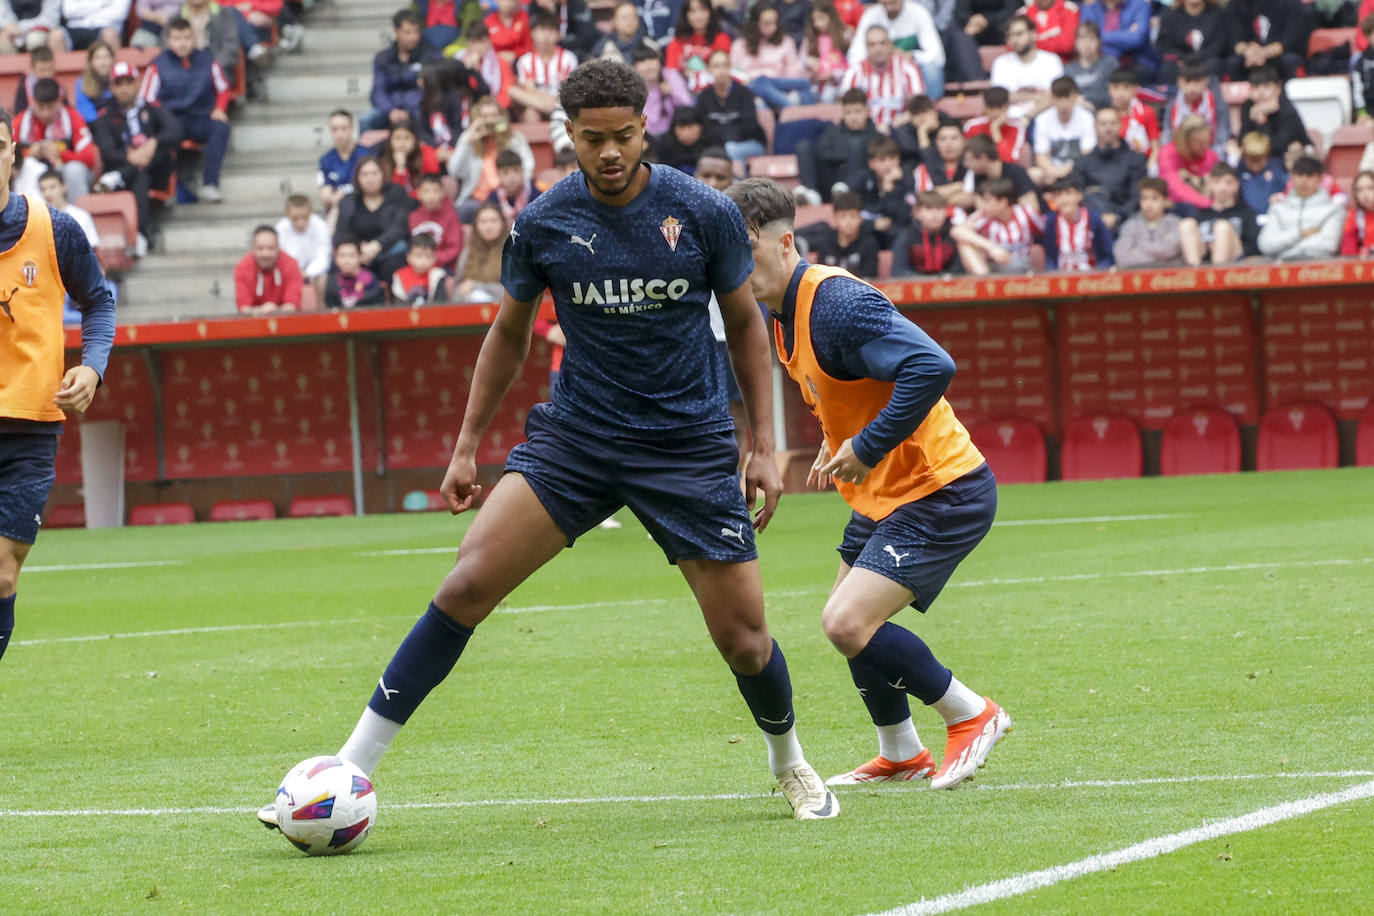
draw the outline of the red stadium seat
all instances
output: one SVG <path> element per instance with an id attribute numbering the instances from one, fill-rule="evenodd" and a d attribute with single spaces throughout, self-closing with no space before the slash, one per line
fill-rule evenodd
<path id="1" fill-rule="evenodd" d="M 133 252 L 138 231 L 137 202 L 131 191 L 83 195 L 73 203 L 90 212 L 100 238 L 97 255 L 100 262 L 107 272 L 122 272 L 130 270 L 134 263 Z"/>
<path id="2" fill-rule="evenodd" d="M 806 205 L 797 207 L 794 222 L 795 228 L 800 228 L 818 223 L 825 223 L 834 226 L 834 213 L 833 206 L 829 204 L 821 205 Z"/>
<path id="3" fill-rule="evenodd" d="M 881 249 L 878 254 L 877 277 L 878 280 L 890 280 L 892 277 L 892 273 L 894 258 L 894 252 L 890 249 Z"/>
<path id="4" fill-rule="evenodd" d="M 765 135 L 765 152 L 772 152 L 776 125 L 776 119 L 771 108 L 764 107 L 756 110 L 757 119 Z"/>
<path id="5" fill-rule="evenodd" d="M 68 504 L 51 507 L 48 511 L 42 527 L 46 529 L 71 528 L 84 528 L 86 524 L 84 504 Z"/>
<path id="6" fill-rule="evenodd" d="M 789 188 L 793 187 L 799 183 L 799 171 L 797 157 L 793 155 L 754 156 L 748 160 L 749 176 L 754 177 L 764 177 L 772 179 Z"/>
<path id="7" fill-rule="evenodd" d="M 1010 50 L 1007 46 L 997 46 L 989 45 L 979 47 L 980 60 L 983 70 L 990 73 L 995 59 Z"/>
<path id="8" fill-rule="evenodd" d="M 302 285 L 302 295 L 300 307 L 300 311 L 305 312 L 313 312 L 320 310 L 320 302 L 315 287 L 308 281 Z"/>
<path id="9" fill-rule="evenodd" d="M 805 120 L 820 120 L 838 124 L 842 115 L 842 107 L 838 102 L 788 106 L 783 108 L 778 118 L 779 124 Z"/>
<path id="10" fill-rule="evenodd" d="M 1325 28 L 1312 31 L 1309 41 L 1307 56 L 1310 58 L 1326 51 L 1348 44 L 1352 49 L 1359 31 L 1355 28 Z"/>
<path id="11" fill-rule="evenodd" d="M 937 102 L 935 106 L 937 110 L 961 122 L 976 117 L 982 116 L 985 110 L 982 94 L 974 94 L 965 92 L 958 95 L 946 95 Z"/>
<path id="12" fill-rule="evenodd" d="M 301 497 L 293 499 L 289 508 L 289 518 L 329 516 L 354 516 L 354 510 L 352 498 L 343 494 L 313 497 Z"/>
<path id="13" fill-rule="evenodd" d="M 1260 424 L 1257 457 L 1257 471 L 1333 468 L 1337 466 L 1339 459 L 1338 433 L 1336 422 L 1328 409 L 1318 403 L 1299 403 L 1273 409 L 1264 414 Z"/>
<path id="14" fill-rule="evenodd" d="M 134 526 L 186 524 L 195 522 L 194 511 L 191 505 L 185 502 L 176 502 L 172 503 L 148 504 L 131 507 L 129 515 L 129 525 Z"/>
<path id="15" fill-rule="evenodd" d="M 1374 467 L 1374 401 L 1365 408 L 1360 418 L 1357 429 L 1356 442 L 1356 465 L 1362 467 Z"/>
<path id="16" fill-rule="evenodd" d="M 1348 188 L 1358 171 L 1359 165 L 1366 145 L 1374 139 L 1374 126 L 1367 125 L 1350 125 L 1338 127 L 1333 134 L 1327 160 L 1329 171 L 1344 187 Z"/>
<path id="17" fill-rule="evenodd" d="M 519 122 L 511 124 L 513 128 L 524 135 L 530 145 L 535 162 L 535 172 L 552 167 L 555 154 L 551 139 L 549 122 Z"/>
<path id="18" fill-rule="evenodd" d="M 1241 446 L 1238 426 L 1230 414 L 1218 408 L 1203 407 L 1179 411 L 1167 420 L 1163 428 L 1161 452 L 1161 473 L 1166 476 L 1201 474 L 1231 473 L 1239 471 L 1241 466 Z"/>
<path id="19" fill-rule="evenodd" d="M 1079 417 L 1065 424 L 1062 459 L 1063 480 L 1095 480 L 1139 477 L 1142 472 L 1143 458 L 1139 431 L 1134 421 L 1125 416 L 1100 414 Z"/>
<path id="20" fill-rule="evenodd" d="M 278 517 L 274 505 L 269 499 L 259 499 L 255 500 L 224 500 L 217 502 L 212 506 L 209 516 L 209 521 L 269 520 Z"/>
<path id="21" fill-rule="evenodd" d="M 1047 456 L 1045 438 L 1039 426 L 1032 420 L 1015 416 L 985 421 L 975 425 L 969 430 L 974 443 L 987 460 L 999 483 L 1032 483 L 1045 481 L 1047 476 Z"/>

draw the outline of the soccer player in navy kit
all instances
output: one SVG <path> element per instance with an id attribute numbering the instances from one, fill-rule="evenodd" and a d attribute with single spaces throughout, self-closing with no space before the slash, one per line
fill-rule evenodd
<path id="1" fill-rule="evenodd" d="M 441 490 L 454 514 L 471 507 L 480 495 L 475 456 L 481 438 L 527 356 L 537 309 L 546 289 L 551 291 L 567 343 L 559 378 L 548 403 L 534 407 L 526 424 L 527 441 L 510 452 L 504 473 L 464 537 L 455 565 L 383 674 L 363 716 L 338 754 L 371 774 L 388 745 L 425 696 L 447 676 L 479 623 L 519 584 L 621 505 L 629 507 L 688 581 L 712 636 L 766 740 L 771 768 L 797 819 L 833 818 L 840 808 L 797 744 L 787 663 L 767 627 L 754 536 L 773 515 L 782 485 L 773 454 L 769 353 L 765 327 L 748 282 L 754 264 L 740 211 L 724 195 L 674 169 L 643 162 L 645 84 L 635 70 L 618 62 L 599 60 L 580 65 L 558 90 L 580 167 L 530 204 L 516 220 L 504 249 L 502 279 L 506 294 L 478 358 L 465 418 Z M 739 381 L 754 437 L 741 488 L 724 375 L 729 369 L 715 347 L 706 306 L 714 290 L 725 318 L 730 362 Z M 276 816 L 270 804 L 258 816 L 271 827 Z M 759 489 L 765 505 L 750 517 Z"/>

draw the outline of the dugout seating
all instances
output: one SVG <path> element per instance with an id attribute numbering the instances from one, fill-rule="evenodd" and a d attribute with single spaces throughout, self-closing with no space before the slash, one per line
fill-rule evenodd
<path id="1" fill-rule="evenodd" d="M 1047 452 L 1045 438 L 1038 424 L 1024 417 L 1009 416 L 974 424 L 969 431 L 974 443 L 987 460 L 999 483 L 1035 483 L 1047 480 Z"/>
<path id="2" fill-rule="evenodd" d="M 170 503 L 146 504 L 134 506 L 129 511 L 129 526 L 142 526 L 180 524 L 189 524 L 195 521 L 194 510 L 189 502 L 172 502 Z"/>
<path id="3" fill-rule="evenodd" d="M 1160 465 L 1161 475 L 1168 476 L 1203 474 L 1234 473 L 1241 469 L 1241 445 L 1238 425 L 1233 417 L 1221 408 L 1201 407 L 1178 411 L 1164 423 L 1162 435 Z"/>
<path id="4" fill-rule="evenodd" d="M 1338 465 L 1339 455 L 1338 431 L 1335 419 L 1327 408 L 1315 402 L 1305 402 L 1272 409 L 1264 414 L 1260 423 L 1256 463 L 1258 471 L 1334 468 Z"/>
<path id="5" fill-rule="evenodd" d="M 1065 424 L 1061 461 L 1063 480 L 1093 480 L 1131 478 L 1142 476 L 1143 456 L 1139 429 L 1133 420 L 1121 414 L 1095 414 L 1076 418 Z"/>
<path id="6" fill-rule="evenodd" d="M 1356 466 L 1365 467 L 1374 467 L 1374 401 L 1366 407 L 1359 420 L 1356 437 Z"/>
<path id="7" fill-rule="evenodd" d="M 96 252 L 102 267 L 108 272 L 125 272 L 133 268 L 136 238 L 139 230 L 137 214 L 137 202 L 132 192 L 119 191 L 111 193 L 88 194 L 80 197 L 73 203 L 90 213 L 99 235 L 99 245 Z"/>
<path id="8" fill-rule="evenodd" d="M 274 504 L 269 499 L 257 499 L 253 500 L 220 500 L 212 506 L 208 519 L 213 522 L 275 519 L 277 515 Z"/>
<path id="9" fill-rule="evenodd" d="M 85 508 L 83 503 L 54 506 L 47 511 L 42 527 L 46 529 L 75 528 L 82 528 L 86 527 Z"/>
<path id="10" fill-rule="evenodd" d="M 351 516 L 355 514 L 352 498 L 346 495 L 332 495 L 294 498 L 289 507 L 288 516 L 292 518 L 336 516 Z"/>

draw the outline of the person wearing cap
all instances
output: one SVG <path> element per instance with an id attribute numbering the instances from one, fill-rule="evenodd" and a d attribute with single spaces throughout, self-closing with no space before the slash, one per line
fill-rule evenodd
<path id="1" fill-rule="evenodd" d="M 105 171 L 96 186 L 105 191 L 125 189 L 133 193 L 137 202 L 141 250 L 154 236 L 149 200 L 149 190 L 167 188 L 175 163 L 175 156 L 182 133 L 179 122 L 160 106 L 144 104 L 139 96 L 140 74 L 137 67 L 127 61 L 117 61 L 111 71 L 111 98 L 92 125 L 92 131 Z"/>

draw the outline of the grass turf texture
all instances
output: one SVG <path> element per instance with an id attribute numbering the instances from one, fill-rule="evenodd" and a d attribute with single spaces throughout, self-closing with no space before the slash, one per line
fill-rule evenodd
<path id="1" fill-rule="evenodd" d="M 1017 725 L 971 789 L 941 793 L 900 785 L 842 791 L 839 820 L 793 823 L 767 772 L 763 745 L 682 581 L 628 514 L 622 531 L 594 531 L 526 584 L 478 632 L 456 671 L 415 715 L 377 771 L 380 824 L 356 854 L 307 860 L 250 816 L 291 764 L 341 744 L 395 647 L 421 612 L 450 561 L 449 555 L 367 556 L 372 551 L 455 545 L 468 519 L 425 515 L 43 534 L 21 583 L 16 640 L 0 667 L 0 868 L 5 912 L 271 912 L 864 913 L 948 893 L 1370 779 L 1301 774 L 1374 768 L 1374 712 L 1369 701 L 1374 553 L 1374 471 L 1345 471 L 1003 487 L 998 521 L 1153 513 L 1169 519 L 998 527 L 963 566 L 929 615 L 900 614 L 967 683 L 1004 703 Z M 1374 871 L 1369 868 L 1374 803 L 1365 800 L 988 905 L 984 912 L 1360 912 L 1374 906 Z M 787 497 L 760 545 L 771 627 L 790 660 L 803 747 L 825 777 L 873 755 L 877 743 L 844 664 L 818 626 L 847 510 L 835 494 Z M 1058 781 L 1242 775 L 1259 779 L 1065 788 Z M 177 560 L 169 567 L 41 572 L 45 564 Z M 57 638 L 212 626 L 241 629 L 66 643 Z M 945 740 L 939 717 L 915 704 L 915 725 L 938 756 Z M 20 816 L 17 812 L 205 808 L 181 813 Z M 619 796 L 677 796 L 675 800 L 554 803 Z"/>

